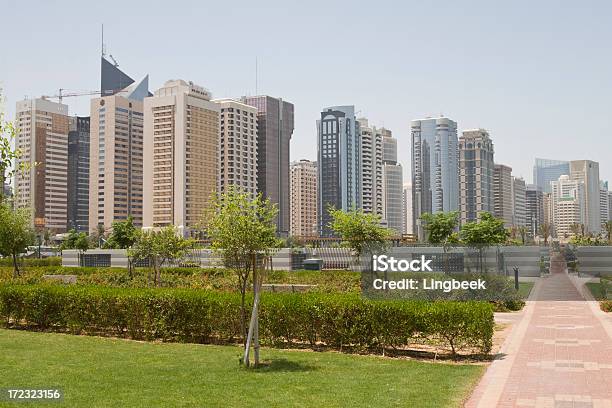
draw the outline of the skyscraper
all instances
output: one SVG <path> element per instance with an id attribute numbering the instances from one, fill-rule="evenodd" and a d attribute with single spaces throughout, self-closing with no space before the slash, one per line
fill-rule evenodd
<path id="1" fill-rule="evenodd" d="M 534 167 L 533 168 L 533 181 L 536 186 L 540 187 L 544 193 L 548 193 L 552 192 L 550 182 L 558 180 L 561 175 L 569 175 L 569 162 L 564 161 L 536 158 Z"/>
<path id="2" fill-rule="evenodd" d="M 220 137 L 220 105 L 212 102 L 210 92 L 194 83 L 181 80 L 169 80 L 153 96 L 144 100 L 144 172 L 146 176 L 144 180 L 144 227 L 156 229 L 168 226 L 176 226 L 180 234 L 185 236 L 193 234 L 195 227 L 202 221 L 203 213 L 210 205 L 217 186 Z"/>
<path id="3" fill-rule="evenodd" d="M 37 99 L 18 101 L 16 105 L 16 125 L 17 131 L 16 148 L 22 151 L 22 156 L 16 160 L 16 169 L 25 164 L 30 168 L 16 173 L 14 182 L 15 190 L 15 206 L 32 208 L 33 225 L 37 230 L 48 229 L 55 233 L 61 233 L 66 231 L 67 223 L 68 179 L 68 137 L 69 127 L 68 106 L 41 98 Z"/>
<path id="4" fill-rule="evenodd" d="M 567 175 L 561 175 L 557 181 L 551 182 L 553 215 L 554 223 L 557 237 L 561 239 L 565 238 L 573 234 L 572 229 L 574 225 L 585 225 L 586 214 L 585 201 L 584 197 L 585 193 L 584 183 L 582 180 L 572 179 Z"/>
<path id="5" fill-rule="evenodd" d="M 103 54 L 101 57 L 101 96 L 108 96 L 113 95 L 121 91 L 131 85 L 136 81 L 118 68 L 118 64 L 115 62 L 113 63 L 107 60 Z"/>
<path id="6" fill-rule="evenodd" d="M 413 224 L 415 231 L 421 239 L 424 236 L 420 220 L 421 214 L 454 211 L 459 209 L 459 190 L 457 125 L 455 121 L 444 117 L 415 120 L 411 121 L 412 163 L 412 202 Z"/>
<path id="7" fill-rule="evenodd" d="M 410 183 L 405 183 L 403 187 L 403 196 L 404 216 L 403 214 L 404 220 L 404 227 L 403 234 L 413 234 L 413 227 L 412 204 L 412 187 Z"/>
<path id="8" fill-rule="evenodd" d="M 220 147 L 219 178 L 218 182 L 219 192 L 224 193 L 228 186 L 232 185 L 255 196 L 257 192 L 257 109 L 253 107 L 231 99 L 212 100 L 220 106 L 220 126 L 221 132 Z"/>
<path id="9" fill-rule="evenodd" d="M 290 200 L 290 236 L 318 236 L 317 219 L 317 163 L 303 159 L 302 160 L 291 163 L 290 191 L 291 189 Z"/>
<path id="10" fill-rule="evenodd" d="M 79 232 L 89 232 L 89 182 L 90 160 L 90 117 L 69 117 L 68 150 L 68 172 L 67 187 L 69 192 L 67 205 L 68 225 L 68 230 L 74 229 Z"/>
<path id="11" fill-rule="evenodd" d="M 337 209 L 348 210 L 361 208 L 361 177 L 360 128 L 355 116 L 354 106 L 336 106 L 323 109 L 321 117 L 317 122 L 318 138 L 318 180 L 319 192 L 317 209 L 319 234 L 325 237 L 334 235 L 329 226 L 331 219 L 327 209 L 331 206 Z"/>
<path id="12" fill-rule="evenodd" d="M 513 201 L 513 225 L 517 227 L 528 227 L 527 219 L 526 196 L 526 185 L 524 179 L 519 177 L 513 177 L 512 191 Z"/>
<path id="13" fill-rule="evenodd" d="M 609 195 L 608 184 L 607 181 L 600 181 L 600 215 L 602 225 L 610 219 Z"/>
<path id="14" fill-rule="evenodd" d="M 258 191 L 262 193 L 264 197 L 269 198 L 271 202 L 276 204 L 278 209 L 277 224 L 277 233 L 281 236 L 287 236 L 289 232 L 289 192 L 289 179 L 290 142 L 294 128 L 294 105 L 279 98 L 262 95 L 242 97 L 241 102 L 257 108 L 258 130 Z"/>
<path id="15" fill-rule="evenodd" d="M 599 163 L 588 160 L 575 160 L 570 162 L 570 179 L 582 182 L 584 186 L 584 201 L 585 217 L 583 221 L 588 232 L 598 234 L 601 230 L 600 194 Z"/>
<path id="16" fill-rule="evenodd" d="M 142 226 L 143 198 L 143 99 L 148 93 L 148 75 L 138 83 L 134 83 L 121 92 L 91 100 L 90 138 L 89 217 L 89 230 L 93 232 L 101 225 L 107 232 L 115 221 L 124 220 L 131 216 L 136 226 Z"/>
<path id="17" fill-rule="evenodd" d="M 371 126 L 366 118 L 359 118 L 361 153 L 361 204 L 364 212 L 375 214 L 382 218 L 384 213 L 383 200 L 383 138 L 382 129 Z"/>
<path id="18" fill-rule="evenodd" d="M 544 199 L 542 189 L 534 184 L 526 186 L 526 222 L 529 234 L 532 238 L 539 235 L 540 225 L 545 222 L 544 209 Z"/>
<path id="19" fill-rule="evenodd" d="M 513 203 L 514 202 L 513 193 L 512 168 L 502 164 L 494 164 L 493 183 L 493 215 L 497 218 L 502 219 L 506 228 L 507 228 L 513 225 L 514 212 Z"/>
<path id="20" fill-rule="evenodd" d="M 459 165 L 460 199 L 460 221 L 462 225 L 469 222 L 478 220 L 482 212 L 493 213 L 494 207 L 493 185 L 494 171 L 494 148 L 488 132 L 483 129 L 465 130 L 459 141 Z"/>
<path id="21" fill-rule="evenodd" d="M 403 170 L 401 165 L 397 160 L 397 140 L 392 137 L 392 132 L 386 129 L 382 129 L 383 141 L 383 184 L 384 218 L 387 223 L 387 227 L 394 231 L 395 235 L 401 235 L 403 228 L 402 211 L 403 199 Z"/>

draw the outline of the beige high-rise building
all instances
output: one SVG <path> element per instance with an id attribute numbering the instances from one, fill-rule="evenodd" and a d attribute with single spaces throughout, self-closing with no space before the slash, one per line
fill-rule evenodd
<path id="1" fill-rule="evenodd" d="M 16 148 L 21 150 L 22 155 L 16 162 L 18 168 L 24 163 L 30 168 L 16 174 L 14 182 L 15 190 L 15 204 L 19 207 L 32 208 L 33 225 L 37 230 L 48 229 L 55 233 L 65 232 L 67 227 L 67 199 L 68 137 L 69 127 L 68 106 L 41 98 L 32 100 L 26 99 L 16 103 L 16 127 L 18 132 L 16 140 Z"/>
<path id="2" fill-rule="evenodd" d="M 143 101 L 134 98 L 130 92 L 122 92 L 114 95 L 91 99 L 90 133 L 89 222 L 89 231 L 94 232 L 101 224 L 107 232 L 115 221 L 124 220 L 131 216 L 136 226 L 142 226 L 143 208 Z"/>
<path id="3" fill-rule="evenodd" d="M 317 227 L 317 163 L 304 159 L 290 164 L 290 236 L 318 236 Z"/>
<path id="4" fill-rule="evenodd" d="M 502 164 L 494 164 L 493 187 L 493 204 L 494 202 L 493 214 L 496 218 L 503 219 L 505 228 L 509 228 L 513 223 L 513 191 L 512 168 Z"/>
<path id="5" fill-rule="evenodd" d="M 257 108 L 231 99 L 212 100 L 220 106 L 220 147 L 218 188 L 221 193 L 225 192 L 228 186 L 233 185 L 255 196 L 257 192 L 257 153 L 258 149 L 257 140 Z"/>
<path id="6" fill-rule="evenodd" d="M 211 95 L 209 91 L 193 83 L 180 80 L 169 80 L 151 97 L 145 98 L 144 103 L 145 124 L 144 129 L 144 181 L 144 228 L 159 228 L 172 225 L 176 226 L 182 235 L 189 235 L 202 219 L 204 210 L 209 206 L 216 191 L 219 165 L 220 123 L 220 105 L 211 101 Z"/>
<path id="7" fill-rule="evenodd" d="M 459 165 L 460 221 L 461 225 L 478 220 L 483 212 L 493 213 L 494 209 L 493 190 L 494 166 L 494 146 L 487 130 L 483 129 L 474 129 L 472 130 L 465 130 L 459 140 Z"/>
<path id="8" fill-rule="evenodd" d="M 368 213 L 372 213 L 382 218 L 384 216 L 383 165 L 383 133 L 384 129 L 371 126 L 366 118 L 358 118 L 361 144 L 360 152 L 361 172 L 361 206 L 364 212 Z"/>

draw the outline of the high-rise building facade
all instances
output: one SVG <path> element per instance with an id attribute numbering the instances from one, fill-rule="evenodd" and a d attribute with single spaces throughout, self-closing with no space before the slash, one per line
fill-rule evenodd
<path id="1" fill-rule="evenodd" d="M 219 170 L 218 191 L 221 193 L 225 192 L 228 186 L 232 185 L 255 196 L 257 192 L 257 171 L 258 167 L 257 134 L 257 109 L 253 107 L 231 99 L 212 100 L 220 106 L 220 130 L 221 134 L 220 145 Z"/>
<path id="2" fill-rule="evenodd" d="M 289 213 L 290 209 L 289 196 L 290 192 L 289 181 L 290 143 L 294 128 L 294 105 L 282 99 L 263 95 L 242 97 L 241 102 L 257 108 L 258 130 L 258 191 L 262 193 L 265 198 L 269 198 L 272 203 L 276 204 L 278 209 L 277 224 L 277 232 L 279 236 L 287 236 L 289 232 L 290 217 Z"/>
<path id="3" fill-rule="evenodd" d="M 14 179 L 15 195 L 15 206 L 32 208 L 33 226 L 38 230 L 48 229 L 54 233 L 66 232 L 67 224 L 68 180 L 68 137 L 69 127 L 68 106 L 41 98 L 31 100 L 27 99 L 17 102 L 15 124 L 17 129 L 16 148 L 22 151 L 22 156 L 16 160 L 16 169 L 25 164 L 26 170 L 17 172 Z"/>
<path id="4" fill-rule="evenodd" d="M 494 172 L 494 148 L 488 132 L 483 129 L 465 130 L 459 141 L 459 173 L 460 195 L 460 220 L 461 224 L 478 220 L 482 212 L 488 212 L 493 214 L 494 206 L 493 184 Z"/>
<path id="5" fill-rule="evenodd" d="M 570 170 L 568 161 L 553 160 L 538 158 L 536 158 L 534 167 L 533 168 L 533 183 L 537 186 L 545 193 L 549 193 L 552 191 L 550 183 L 553 181 L 557 181 L 561 175 L 568 175 Z"/>
<path id="6" fill-rule="evenodd" d="M 423 228 L 420 223 L 421 214 L 454 211 L 459 209 L 458 143 L 457 136 L 457 123 L 449 118 L 442 117 L 417 120 L 411 121 L 412 165 L 412 201 L 413 225 L 419 238 L 424 238 Z"/>
<path id="7" fill-rule="evenodd" d="M 514 201 L 513 192 L 512 168 L 502 164 L 494 164 L 493 181 L 493 215 L 497 218 L 502 219 L 506 228 L 508 228 L 513 225 L 514 214 L 513 201 Z"/>
<path id="8" fill-rule="evenodd" d="M 299 161 L 291 163 L 290 192 L 290 236 L 311 237 L 318 236 L 317 219 L 317 163 L 304 159 Z"/>
<path id="9" fill-rule="evenodd" d="M 360 125 L 356 119 L 354 106 L 335 106 L 323 109 L 320 118 L 317 122 L 318 140 L 318 205 L 317 209 L 319 234 L 324 237 L 332 236 L 333 234 L 329 226 L 332 219 L 327 210 L 330 206 L 337 209 L 348 210 L 361 208 L 361 180 Z"/>
<path id="10" fill-rule="evenodd" d="M 557 181 L 551 182 L 553 215 L 553 221 L 557 237 L 563 239 L 573 235 L 572 225 L 585 225 L 586 214 L 585 201 L 585 190 L 583 180 L 572 179 L 567 175 L 561 175 Z"/>
<path id="11" fill-rule="evenodd" d="M 89 221 L 88 227 L 91 232 L 95 231 L 101 225 L 106 231 L 110 230 L 114 221 L 120 221 L 132 217 L 135 226 L 142 226 L 143 216 L 143 98 L 148 94 L 148 77 L 144 77 L 141 82 L 133 84 L 121 92 L 91 100 L 90 132 Z"/>
<path id="12" fill-rule="evenodd" d="M 512 191 L 513 201 L 513 220 L 512 224 L 517 227 L 528 227 L 527 219 L 526 196 L 526 185 L 524 179 L 519 177 L 513 177 Z"/>
<path id="13" fill-rule="evenodd" d="M 548 225 L 550 229 L 551 236 L 556 236 L 556 230 L 554 222 L 554 206 L 553 202 L 552 193 L 543 193 L 543 203 L 544 223 Z"/>
<path id="14" fill-rule="evenodd" d="M 392 137 L 392 132 L 386 129 L 382 129 L 383 141 L 383 198 L 384 206 L 383 217 L 386 221 L 387 227 L 393 231 L 395 235 L 401 235 L 403 228 L 403 221 L 402 217 L 403 213 L 403 170 L 401 165 L 397 160 L 397 139 Z"/>
<path id="15" fill-rule="evenodd" d="M 602 225 L 606 222 L 610 220 L 609 194 L 608 185 L 608 181 L 600 181 L 600 217 Z"/>
<path id="16" fill-rule="evenodd" d="M 364 212 L 375 214 L 382 218 L 384 213 L 383 180 L 383 136 L 382 129 L 370 125 L 367 119 L 363 118 L 359 118 L 361 153 L 361 205 Z"/>
<path id="17" fill-rule="evenodd" d="M 526 224 L 528 228 L 528 235 L 532 238 L 540 234 L 540 225 L 545 222 L 544 211 L 544 199 L 542 189 L 534 184 L 526 186 Z"/>
<path id="18" fill-rule="evenodd" d="M 409 183 L 405 183 L 403 187 L 403 201 L 404 211 L 403 215 L 404 221 L 404 227 L 403 234 L 414 234 L 413 226 L 412 203 L 412 185 Z"/>
<path id="19" fill-rule="evenodd" d="M 79 232 L 89 232 L 89 183 L 90 161 L 90 118 L 86 117 L 74 116 L 69 118 L 68 149 L 68 172 L 67 187 L 69 191 L 67 205 L 67 227 L 69 231 L 73 229 Z"/>
<path id="20" fill-rule="evenodd" d="M 582 182 L 584 186 L 584 201 L 583 205 L 585 210 L 584 224 L 587 231 L 592 233 L 597 234 L 601 231 L 600 192 L 599 163 L 588 160 L 575 160 L 570 162 L 570 179 Z"/>
<path id="21" fill-rule="evenodd" d="M 169 80 L 153 96 L 144 100 L 145 123 L 144 128 L 144 171 L 146 175 L 144 182 L 145 205 L 143 214 L 145 227 L 155 229 L 175 225 L 182 236 L 192 235 L 202 220 L 205 210 L 209 209 L 217 187 L 219 163 L 220 129 L 220 105 L 211 101 L 211 94 L 205 89 L 193 83 L 180 80 Z"/>

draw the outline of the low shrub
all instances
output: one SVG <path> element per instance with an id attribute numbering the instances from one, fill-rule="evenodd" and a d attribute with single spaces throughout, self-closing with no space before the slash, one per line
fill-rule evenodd
<path id="1" fill-rule="evenodd" d="M 603 300 L 605 301 L 601 301 L 600 304 L 601 310 L 603 310 L 605 312 L 612 312 L 612 300 Z"/>
<path id="2" fill-rule="evenodd" d="M 240 294 L 198 290 L 172 289 L 135 289 L 49 285 L 1 285 L 0 290 L 0 316 L 8 326 L 68 332 L 78 334 L 100 334 L 138 339 L 205 343 L 234 342 L 240 340 Z M 485 302 L 373 301 L 361 298 L 358 294 L 335 294 L 307 293 L 299 294 L 267 293 L 262 296 L 260 318 L 260 339 L 264 344 L 290 346 L 306 345 L 336 348 L 367 349 L 401 348 L 425 340 L 446 346 L 454 353 L 460 350 L 487 353 L 491 350 L 494 324 L 492 305 Z"/>

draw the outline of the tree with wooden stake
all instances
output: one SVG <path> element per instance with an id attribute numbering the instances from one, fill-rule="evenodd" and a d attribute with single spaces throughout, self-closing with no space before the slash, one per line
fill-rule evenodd
<path id="1" fill-rule="evenodd" d="M 249 357 L 251 344 L 254 348 L 254 367 L 259 366 L 258 312 L 261 286 L 264 278 L 264 274 L 272 249 L 278 247 L 280 242 L 276 237 L 276 228 L 275 219 L 278 212 L 276 206 L 259 194 L 255 196 L 230 185 L 227 191 L 214 198 L 212 207 L 207 210 L 204 214 L 202 225 L 212 242 L 211 247 L 221 254 L 225 267 L 236 272 L 238 279 L 238 288 L 241 294 L 241 332 L 244 337 L 244 344 L 245 348 L 243 361 L 246 366 L 250 365 Z M 246 325 L 246 293 L 250 277 L 252 277 L 254 296 L 254 302 L 248 332 Z"/>

